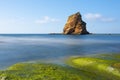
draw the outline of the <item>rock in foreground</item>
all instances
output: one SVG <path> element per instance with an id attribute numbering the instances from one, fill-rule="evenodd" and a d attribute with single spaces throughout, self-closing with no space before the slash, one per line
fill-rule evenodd
<path id="1" fill-rule="evenodd" d="M 73 68 L 70 68 L 66 67 L 53 64 L 47 64 L 31 63 L 18 63 L 10 67 L 6 70 L 2 71 L 0 71 L 0 80 L 87 80 L 89 79 L 85 77 L 87 76 L 81 75 L 75 71 L 77 70 L 75 68 L 73 71 Z M 84 77 L 86 79 L 81 79 Z"/>
<path id="2" fill-rule="evenodd" d="M 89 33 L 86 28 L 86 24 L 82 19 L 81 15 L 78 11 L 77 13 L 70 16 L 69 17 L 66 24 L 65 25 L 63 30 L 63 34 L 89 34 Z"/>

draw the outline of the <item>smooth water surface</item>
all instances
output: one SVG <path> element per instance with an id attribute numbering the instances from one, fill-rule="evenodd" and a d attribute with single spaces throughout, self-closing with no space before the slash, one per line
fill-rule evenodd
<path id="1" fill-rule="evenodd" d="M 47 61 L 57 63 L 63 63 L 64 58 L 71 56 L 86 55 L 93 54 L 110 53 L 120 53 L 120 35 L 96 35 L 98 34 L 90 35 L 59 35 L 41 34 L 0 34 L 0 69 L 6 68 L 7 67 L 18 62 L 23 62 L 36 61 L 40 60 L 43 61 Z"/>

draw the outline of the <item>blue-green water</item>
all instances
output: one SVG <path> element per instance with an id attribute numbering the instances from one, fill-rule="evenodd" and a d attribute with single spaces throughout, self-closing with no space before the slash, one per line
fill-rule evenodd
<path id="1" fill-rule="evenodd" d="M 63 63 L 64 58 L 71 56 L 86 55 L 93 54 L 110 53 L 120 53 L 120 35 L 59 35 L 41 34 L 0 34 L 0 69 L 6 68 L 7 67 L 13 64 L 20 62 L 38 61 L 38 60 L 51 62 L 58 63 Z"/>

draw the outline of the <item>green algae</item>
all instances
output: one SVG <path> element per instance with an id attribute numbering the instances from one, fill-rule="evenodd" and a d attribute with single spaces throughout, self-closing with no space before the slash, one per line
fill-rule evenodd
<path id="1" fill-rule="evenodd" d="M 91 76 L 92 75 L 96 74 L 96 77 L 100 77 L 101 76 L 105 78 L 106 79 L 98 79 L 101 80 L 120 80 L 120 66 L 119 57 L 118 57 L 120 54 L 111 55 L 107 54 L 108 55 L 101 55 L 103 56 L 97 55 L 93 57 L 87 57 L 89 56 L 85 57 L 81 57 L 71 58 L 69 62 L 70 65 L 80 70 L 91 72 Z"/>
<path id="2" fill-rule="evenodd" d="M 2 77 L 6 77 L 6 79 L 4 80 L 82 80 L 84 79 L 91 80 L 85 77 L 86 76 L 81 76 L 77 70 L 69 67 L 63 66 L 52 64 L 46 64 L 30 63 L 19 63 L 17 64 L 16 64 L 10 67 L 6 70 L 5 71 L 1 71 L 0 73 L 1 79 Z"/>
<path id="3" fill-rule="evenodd" d="M 61 65 L 46 63 L 18 63 L 11 66 L 7 69 L 5 70 L 1 70 L 0 73 L 0 80 L 4 79 L 5 80 L 120 80 L 120 62 L 119 60 L 120 54 L 99 54 L 101 55 L 89 56 L 78 56 L 70 58 L 66 61 L 66 65 Z"/>

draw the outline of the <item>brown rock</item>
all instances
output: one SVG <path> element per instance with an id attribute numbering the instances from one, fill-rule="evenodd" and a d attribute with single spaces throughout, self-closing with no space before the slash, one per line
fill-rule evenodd
<path id="1" fill-rule="evenodd" d="M 69 17 L 66 24 L 65 25 L 63 30 L 63 34 L 89 34 L 89 33 L 86 29 L 86 23 L 83 21 L 82 20 L 81 14 L 78 12 L 77 13 L 70 16 Z"/>

